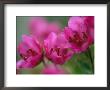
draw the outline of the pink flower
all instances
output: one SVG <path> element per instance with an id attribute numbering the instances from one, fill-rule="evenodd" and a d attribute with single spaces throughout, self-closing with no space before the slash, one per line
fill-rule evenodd
<path id="1" fill-rule="evenodd" d="M 43 69 L 41 73 L 44 74 L 66 74 L 66 71 L 60 67 L 56 67 L 53 65 L 49 65 Z"/>
<path id="2" fill-rule="evenodd" d="M 22 59 L 18 61 L 17 62 L 17 69 L 22 68 L 33 68 L 41 62 L 42 58 L 42 48 L 38 41 L 33 37 L 31 36 L 23 35 L 22 38 L 22 43 L 21 41 L 18 47 L 18 51 Z"/>
<path id="3" fill-rule="evenodd" d="M 48 38 L 46 37 L 50 34 L 49 33 L 53 32 L 58 33 L 60 32 L 60 26 L 58 22 L 51 22 L 51 23 L 46 20 L 45 18 L 41 17 L 37 17 L 35 18 L 31 18 L 30 22 L 29 23 L 29 29 L 31 34 L 35 36 L 36 36 L 37 39 L 42 43 L 45 38 Z"/>
<path id="4" fill-rule="evenodd" d="M 44 40 L 44 46 L 46 54 L 46 57 L 55 64 L 63 64 L 71 58 L 73 54 L 73 50 L 72 52 L 71 47 L 64 35 L 64 33 L 62 33 L 58 34 L 58 35 L 53 32 L 49 34 L 48 38 Z"/>
<path id="5" fill-rule="evenodd" d="M 90 32 L 86 23 L 85 24 L 86 20 L 85 22 L 85 17 L 71 17 L 68 22 L 68 27 L 65 28 L 64 31 L 66 37 L 71 44 L 73 49 L 76 53 L 79 53 L 85 51 L 89 46 L 91 42 L 91 35 L 87 32 Z"/>

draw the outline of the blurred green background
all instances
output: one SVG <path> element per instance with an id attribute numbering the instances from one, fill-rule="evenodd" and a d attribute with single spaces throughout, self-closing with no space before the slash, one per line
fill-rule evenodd
<path id="1" fill-rule="evenodd" d="M 70 74 L 93 74 L 94 72 L 93 73 L 91 62 L 87 54 L 88 52 L 87 50 L 85 53 L 77 54 L 74 55 L 71 60 L 68 61 L 68 62 L 61 66 L 62 67 L 66 70 L 68 70 Z M 17 39 L 17 46 L 21 40 L 22 33 L 23 34 L 29 34 L 28 25 L 29 19 L 32 17 L 30 16 L 17 16 L 16 19 L 16 23 Z M 66 25 L 67 27 L 67 24 L 69 17 L 65 16 L 46 16 L 45 18 L 49 21 L 58 21 L 61 25 L 61 26 L 63 29 Z M 36 67 L 32 69 L 22 69 L 20 70 L 20 74 L 39 74 L 40 72 L 44 67 L 42 63 L 40 64 Z M 92 59 L 94 63 L 94 45 L 91 45 L 90 48 Z M 17 54 L 16 60 L 20 60 L 20 57 L 18 53 Z"/>

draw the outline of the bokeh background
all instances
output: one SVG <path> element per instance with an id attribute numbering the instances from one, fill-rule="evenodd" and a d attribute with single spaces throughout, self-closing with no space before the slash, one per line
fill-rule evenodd
<path id="1" fill-rule="evenodd" d="M 84 53 L 78 54 L 76 54 L 74 55 L 71 60 L 68 61 L 68 62 L 61 66 L 63 68 L 68 71 L 69 71 L 70 74 L 93 74 L 93 72 L 90 60 L 89 59 L 86 55 L 87 52 Z M 33 18 L 30 16 L 17 16 L 16 19 L 16 36 L 17 34 L 16 40 L 17 38 L 16 46 L 18 46 L 18 45 L 21 40 L 21 36 L 24 34 L 29 34 L 28 25 L 30 18 Z M 69 17 L 70 16 L 45 16 L 45 18 L 49 21 L 56 21 L 60 23 L 61 25 L 62 30 L 65 26 L 67 26 L 68 21 Z M 20 74 L 39 74 L 40 72 L 44 67 L 44 66 L 41 62 L 38 66 L 32 69 L 23 69 L 19 70 Z M 91 54 L 94 61 L 94 44 L 90 46 Z M 16 52 L 16 60 L 20 60 L 20 57 L 17 51 Z"/>

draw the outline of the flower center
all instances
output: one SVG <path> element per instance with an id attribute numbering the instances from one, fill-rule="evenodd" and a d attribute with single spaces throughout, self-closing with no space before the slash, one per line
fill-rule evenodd
<path id="1" fill-rule="evenodd" d="M 62 49 L 60 48 L 51 48 L 50 53 L 51 54 L 54 52 L 56 52 L 58 56 L 62 56 L 66 55 L 69 49 L 67 48 Z"/>
<path id="2" fill-rule="evenodd" d="M 60 48 L 51 48 L 50 53 L 50 54 L 54 52 L 57 52 L 57 55 L 60 56 Z"/>
<path id="3" fill-rule="evenodd" d="M 74 43 L 78 46 L 81 46 L 85 41 L 86 43 L 86 41 L 88 37 L 86 32 L 82 32 L 82 36 L 81 37 L 78 33 L 74 33 L 74 35 L 69 37 L 69 41 L 70 43 Z"/>
<path id="4" fill-rule="evenodd" d="M 55 48 L 55 52 L 56 51 L 58 56 L 62 56 L 60 54 L 60 48 Z"/>
<path id="5" fill-rule="evenodd" d="M 26 60 L 31 56 L 36 56 L 37 54 L 37 52 L 31 49 L 28 49 L 26 52 L 26 54 L 20 54 L 21 57 L 25 60 Z"/>

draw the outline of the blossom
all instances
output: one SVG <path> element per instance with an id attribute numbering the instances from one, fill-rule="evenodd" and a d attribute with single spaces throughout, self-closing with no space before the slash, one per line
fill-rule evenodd
<path id="1" fill-rule="evenodd" d="M 85 17 L 70 17 L 69 21 L 68 22 L 68 27 L 65 27 L 64 30 L 65 35 L 69 42 L 70 42 L 73 49 L 76 53 L 79 53 L 85 51 L 89 46 L 91 42 L 91 35 L 87 32 L 91 32 L 89 30 L 91 29 L 88 29 L 87 20 L 86 21 Z"/>
<path id="2" fill-rule="evenodd" d="M 58 22 L 48 22 L 45 18 L 41 17 L 33 17 L 35 18 L 31 18 L 29 22 L 29 30 L 32 35 L 36 36 L 37 39 L 42 43 L 44 42 L 42 41 L 46 38 L 47 38 L 48 35 L 52 32 L 59 33 L 60 31 L 60 26 Z"/>
<path id="3" fill-rule="evenodd" d="M 44 45 L 46 56 L 47 58 L 55 64 L 63 64 L 71 58 L 73 54 L 73 51 L 71 49 L 71 45 L 70 45 L 65 37 L 63 32 L 57 35 L 57 34 L 53 32 L 51 33 L 50 33 L 48 37 L 44 40 Z"/>
<path id="4" fill-rule="evenodd" d="M 67 72 L 63 69 L 60 67 L 52 65 L 48 65 L 48 66 L 44 68 L 41 72 L 43 74 L 66 74 Z"/>
<path id="5" fill-rule="evenodd" d="M 42 47 L 36 39 L 35 40 L 33 36 L 23 35 L 22 38 L 22 43 L 21 41 L 18 47 L 18 51 L 21 57 L 21 60 L 18 60 L 17 63 L 17 69 L 22 68 L 33 68 L 41 62 L 42 58 L 42 53 L 43 55 L 42 51 Z"/>

